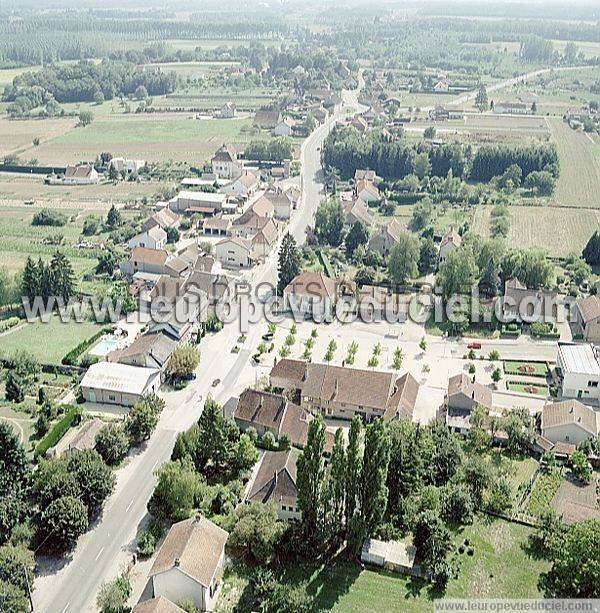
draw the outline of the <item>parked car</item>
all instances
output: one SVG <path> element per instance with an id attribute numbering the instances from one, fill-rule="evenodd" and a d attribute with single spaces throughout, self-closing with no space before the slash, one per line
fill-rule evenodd
<path id="1" fill-rule="evenodd" d="M 480 349 L 482 348 L 482 344 L 479 342 L 470 342 L 467 346 L 468 349 Z"/>

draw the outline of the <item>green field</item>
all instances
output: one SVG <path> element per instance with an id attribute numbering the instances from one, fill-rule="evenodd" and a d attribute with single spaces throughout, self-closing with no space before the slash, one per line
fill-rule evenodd
<path id="1" fill-rule="evenodd" d="M 453 537 L 457 548 L 467 539 L 474 550 L 474 555 L 458 554 L 459 575 L 449 582 L 446 594 L 448 598 L 486 597 L 503 598 L 534 598 L 540 596 L 537 585 L 540 574 L 549 568 L 547 563 L 530 557 L 526 552 L 527 538 L 533 532 L 530 528 L 509 522 L 481 517 Z M 306 583 L 306 591 L 316 599 L 314 610 L 325 610 L 340 613 L 362 613 L 366 610 L 419 613 L 432 611 L 432 595 L 427 584 L 404 576 L 370 568 L 361 572 L 357 564 L 341 557 L 328 565 L 297 564 L 285 570 L 284 577 L 292 584 L 300 582 Z M 223 591 L 216 610 L 222 613 L 245 609 L 236 607 L 249 579 L 232 571 L 225 574 Z"/>
<path id="2" fill-rule="evenodd" d="M 547 363 L 543 362 L 514 361 L 506 360 L 503 363 L 505 374 L 516 375 L 546 377 L 550 371 Z"/>
<path id="3" fill-rule="evenodd" d="M 556 469 L 550 472 L 541 473 L 537 478 L 527 504 L 527 511 L 532 515 L 539 516 L 541 513 L 550 509 L 552 500 L 559 488 L 563 478 L 560 470 Z"/>
<path id="4" fill-rule="evenodd" d="M 137 119 L 133 116 L 125 119 L 98 120 L 83 128 L 77 128 L 53 140 L 55 144 L 115 145 L 126 145 L 130 143 L 148 143 L 159 142 L 166 143 L 178 141 L 192 141 L 198 139 L 204 140 L 217 138 L 237 142 L 243 139 L 242 128 L 248 128 L 251 124 L 250 120 L 243 119 L 219 120 L 172 119 L 166 120 L 155 117 L 148 119 Z"/>
<path id="5" fill-rule="evenodd" d="M 54 364 L 60 364 L 63 357 L 80 343 L 100 330 L 102 326 L 91 321 L 62 323 L 57 315 L 53 315 L 49 323 L 39 321 L 28 323 L 23 327 L 17 328 L 4 335 L 0 336 L 0 355 L 9 355 L 18 350 L 24 350 L 34 355 L 41 363 Z"/>

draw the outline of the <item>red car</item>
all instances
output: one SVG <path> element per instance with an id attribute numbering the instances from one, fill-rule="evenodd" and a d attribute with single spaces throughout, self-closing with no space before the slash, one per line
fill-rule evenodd
<path id="1" fill-rule="evenodd" d="M 468 350 L 469 349 L 481 349 L 482 346 L 480 342 L 472 342 L 467 345 Z"/>

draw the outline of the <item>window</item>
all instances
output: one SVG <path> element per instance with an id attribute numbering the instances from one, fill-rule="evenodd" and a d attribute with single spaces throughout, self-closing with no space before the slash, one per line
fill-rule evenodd
<path id="1" fill-rule="evenodd" d="M 594 388 L 598 387 L 598 381 L 588 381 L 588 387 L 594 387 Z"/>
<path id="2" fill-rule="evenodd" d="M 109 400 L 114 401 L 116 400 L 116 397 L 114 395 L 110 395 L 109 393 Z"/>

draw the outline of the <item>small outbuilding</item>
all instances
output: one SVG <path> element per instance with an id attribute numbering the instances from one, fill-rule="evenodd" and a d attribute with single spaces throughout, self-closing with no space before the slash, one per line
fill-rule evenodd
<path id="1" fill-rule="evenodd" d="M 419 575 L 419 568 L 415 566 L 416 548 L 412 545 L 408 545 L 400 541 L 383 541 L 371 538 L 367 538 L 363 543 L 361 554 L 361 561 L 370 564 L 384 568 L 391 571 L 396 572 L 413 575 Z"/>

